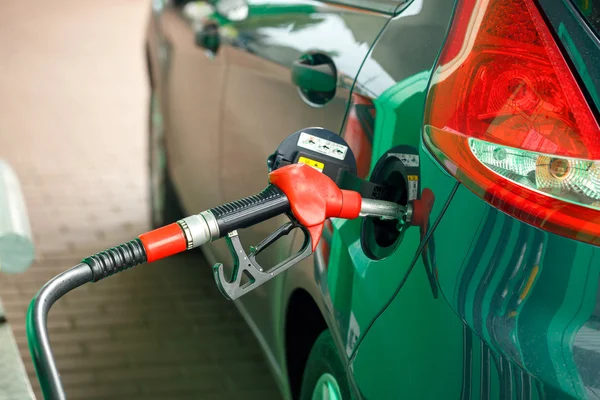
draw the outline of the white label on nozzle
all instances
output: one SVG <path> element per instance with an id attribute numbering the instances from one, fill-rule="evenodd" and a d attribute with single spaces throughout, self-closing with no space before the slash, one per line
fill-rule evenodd
<path id="1" fill-rule="evenodd" d="M 331 141 L 320 138 L 316 136 L 301 132 L 298 142 L 298 146 L 335 158 L 340 160 L 344 160 L 348 149 L 348 147 Z"/>

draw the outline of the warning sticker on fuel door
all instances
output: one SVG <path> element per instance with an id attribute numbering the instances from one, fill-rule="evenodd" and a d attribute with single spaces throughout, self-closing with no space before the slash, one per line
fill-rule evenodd
<path id="1" fill-rule="evenodd" d="M 408 180 L 408 200 L 411 201 L 417 199 L 418 193 L 418 181 L 419 177 L 416 175 L 409 175 L 407 176 Z"/>
<path id="2" fill-rule="evenodd" d="M 299 163 L 303 163 L 319 171 L 319 172 L 323 172 L 323 170 L 325 165 L 322 163 L 315 160 L 310 159 L 306 157 L 299 157 L 298 161 Z"/>
<path id="3" fill-rule="evenodd" d="M 418 167 L 419 165 L 419 155 L 413 154 L 393 153 L 389 153 L 388 156 L 393 156 L 401 160 L 406 167 Z"/>
<path id="4" fill-rule="evenodd" d="M 347 146 L 343 145 L 327 140 L 302 132 L 300 135 L 298 142 L 298 146 L 304 148 L 341 160 L 345 158 L 348 148 Z"/>

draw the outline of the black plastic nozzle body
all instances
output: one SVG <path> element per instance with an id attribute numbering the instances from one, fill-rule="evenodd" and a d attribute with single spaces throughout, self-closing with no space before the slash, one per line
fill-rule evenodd
<path id="1" fill-rule="evenodd" d="M 209 210 L 215 218 L 219 229 L 219 237 L 222 237 L 235 230 L 250 227 L 266 220 L 290 211 L 290 205 L 287 196 L 276 186 L 270 184 L 261 193 L 215 207 Z"/>

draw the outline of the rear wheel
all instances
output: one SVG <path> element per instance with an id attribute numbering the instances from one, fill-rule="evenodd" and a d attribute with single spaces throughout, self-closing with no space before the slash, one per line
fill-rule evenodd
<path id="1" fill-rule="evenodd" d="M 153 92 L 151 96 L 149 118 L 149 164 L 150 186 L 150 218 L 153 229 L 181 219 L 184 215 L 180 206 L 178 197 L 172 182 L 169 178 L 167 168 L 167 160 L 165 148 L 164 125 L 158 96 Z"/>
<path id="2" fill-rule="evenodd" d="M 317 339 L 310 353 L 306 366 L 302 382 L 300 397 L 301 400 L 351 400 L 349 385 L 345 369 L 343 364 L 338 355 L 333 339 L 329 330 L 324 330 Z"/>

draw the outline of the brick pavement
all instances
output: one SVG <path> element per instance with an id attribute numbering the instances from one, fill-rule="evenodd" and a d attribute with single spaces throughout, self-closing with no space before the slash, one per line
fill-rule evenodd
<path id="1" fill-rule="evenodd" d="M 20 178 L 29 210 L 36 246 L 37 261 L 25 274 L 13 276 L 0 275 L 0 293 L 35 392 L 41 396 L 26 344 L 24 321 L 29 300 L 45 281 L 91 253 L 134 237 L 148 228 L 148 214 L 145 128 L 147 93 L 142 46 L 149 3 L 139 0 L 57 0 L 50 2 L 12 1 L 3 3 L 0 20 L 0 157 L 10 162 Z M 50 336 L 69 399 L 239 399 L 279 399 L 258 344 L 231 303 L 224 300 L 216 290 L 209 267 L 197 252 L 163 262 L 140 267 L 70 293 L 55 305 L 49 317 Z"/>

